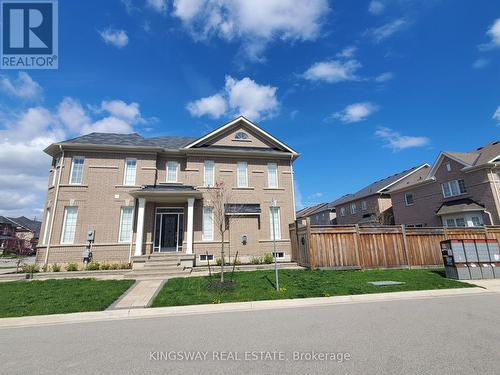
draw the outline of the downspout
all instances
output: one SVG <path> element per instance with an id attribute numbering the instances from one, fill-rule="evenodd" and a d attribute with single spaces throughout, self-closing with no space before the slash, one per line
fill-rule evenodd
<path id="1" fill-rule="evenodd" d="M 48 238 L 46 251 L 44 263 L 44 267 L 47 267 L 48 263 L 49 255 L 50 248 L 52 240 L 53 226 L 56 214 L 58 198 L 62 173 L 62 169 L 64 165 L 64 151 L 61 144 L 59 146 L 61 153 L 61 160 L 59 168 L 59 172 L 54 199 L 54 203 L 52 209 L 52 213 L 50 223 L 50 228 Z M 57 173 L 57 164 L 55 172 Z"/>
<path id="2" fill-rule="evenodd" d="M 292 197 L 293 213 L 294 223 L 296 220 L 296 212 L 295 199 L 294 182 L 294 178 L 293 159 L 293 155 L 290 155 L 290 165 L 291 169 L 292 185 Z"/>
<path id="3" fill-rule="evenodd" d="M 490 174 L 491 182 L 493 183 L 493 187 L 495 192 L 496 200 L 496 206 L 497 212 L 498 214 L 500 203 L 499 186 L 498 187 L 499 184 L 496 180 L 495 182 L 495 177 L 491 168 L 490 170 Z M 491 225 L 495 225 L 494 224 L 492 220 L 492 217 L 491 213 L 487 212 L 490 218 L 490 221 Z"/>
<path id="4" fill-rule="evenodd" d="M 490 225 L 494 225 L 494 224 L 491 212 L 487 211 L 489 210 L 484 210 L 484 211 L 488 216 L 490 221 Z"/>
<path id="5" fill-rule="evenodd" d="M 132 233 L 130 245 L 129 250 L 129 261 L 128 259 L 129 266 L 132 262 L 132 256 L 133 246 L 134 240 L 133 242 L 134 237 L 134 233 Z M 137 199 L 134 199 L 134 210 L 133 223 L 132 228 L 135 228 L 137 224 L 136 213 L 137 215 Z"/>

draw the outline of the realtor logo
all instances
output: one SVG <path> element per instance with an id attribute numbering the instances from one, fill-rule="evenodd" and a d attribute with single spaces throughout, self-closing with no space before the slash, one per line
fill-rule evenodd
<path id="1" fill-rule="evenodd" d="M 58 25 L 57 0 L 24 1 L 1 0 L 1 19 L 2 23 L 1 34 L 0 68 L 5 69 L 58 69 Z"/>

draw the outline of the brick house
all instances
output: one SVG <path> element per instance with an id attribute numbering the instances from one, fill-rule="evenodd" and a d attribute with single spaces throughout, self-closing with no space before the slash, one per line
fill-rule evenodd
<path id="1" fill-rule="evenodd" d="M 183 264 L 206 264 L 207 259 L 214 260 L 220 254 L 221 239 L 214 227 L 214 215 L 209 198 L 214 185 L 221 183 L 232 191 L 232 200 L 227 206 L 227 215 L 238 213 L 236 220 L 232 220 L 225 242 L 233 255 L 238 252 L 243 263 L 251 257 L 273 251 L 273 236 L 277 242 L 277 255 L 279 260 L 290 260 L 291 250 L 287 224 L 294 221 L 293 161 L 300 155 L 288 146 L 243 117 L 238 118 L 200 138 L 178 137 L 161 137 L 145 138 L 137 134 L 116 134 L 94 133 L 50 145 L 44 151 L 53 157 L 37 259 L 37 263 L 54 263 L 81 262 L 88 231 L 94 231 L 93 255 L 95 260 L 102 262 L 131 262 L 137 267 L 152 254 L 178 254 Z"/>
<path id="2" fill-rule="evenodd" d="M 466 226 L 499 225 L 500 199 L 500 143 L 496 141 L 469 152 L 441 152 L 433 166 L 427 173 L 422 171 L 419 180 L 408 184 L 399 184 L 393 187 L 391 194 L 392 205 L 396 224 L 403 224 L 411 226 L 445 226 L 449 227 Z"/>

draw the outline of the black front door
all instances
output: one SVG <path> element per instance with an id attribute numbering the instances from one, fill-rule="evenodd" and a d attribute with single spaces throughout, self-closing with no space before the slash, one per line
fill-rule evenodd
<path id="1" fill-rule="evenodd" d="M 161 239 L 160 252 L 177 251 L 177 236 L 179 215 L 175 214 L 163 214 L 162 217 Z"/>
<path id="2" fill-rule="evenodd" d="M 154 252 L 171 252 L 180 251 L 182 247 L 184 226 L 183 225 L 183 208 L 157 208 L 155 218 Z"/>

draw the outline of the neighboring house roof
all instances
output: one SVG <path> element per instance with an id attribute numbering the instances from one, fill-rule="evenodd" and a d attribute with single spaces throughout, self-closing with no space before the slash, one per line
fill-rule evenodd
<path id="1" fill-rule="evenodd" d="M 484 211 L 485 207 L 476 202 L 469 198 L 461 199 L 450 201 L 443 203 L 436 213 L 438 216 L 457 213 L 469 211 Z"/>
<path id="2" fill-rule="evenodd" d="M 495 162 L 496 159 L 500 157 L 500 141 L 493 141 L 486 145 L 478 148 L 469 152 L 460 152 L 442 151 L 439 155 L 428 175 L 428 179 L 432 178 L 446 156 L 464 165 L 464 167 L 476 167 L 490 163 Z"/>
<path id="3" fill-rule="evenodd" d="M 333 202 L 337 206 L 356 200 L 360 199 L 376 194 L 388 193 L 391 187 L 398 183 L 401 183 L 404 179 L 409 178 L 412 174 L 416 173 L 421 170 L 429 168 L 429 164 L 422 164 L 422 165 L 414 167 L 404 171 L 395 174 L 377 181 L 365 187 L 353 194 L 348 194 L 340 198 Z"/>
<path id="4" fill-rule="evenodd" d="M 29 231 L 33 232 L 33 233 L 35 237 L 39 237 L 39 235 L 41 227 L 41 221 L 33 220 L 29 219 L 24 216 L 20 216 L 22 217 L 12 218 L 13 217 L 6 218 L 11 221 L 17 226 L 19 226 Z"/>
<path id="5" fill-rule="evenodd" d="M 391 192 L 397 190 L 416 184 L 425 180 L 431 168 L 429 165 L 426 166 L 416 171 L 399 182 L 391 186 L 388 190 L 388 192 Z"/>
<path id="6" fill-rule="evenodd" d="M 7 224 L 13 226 L 14 226 L 13 222 L 6 217 L 2 216 L 0 216 L 0 224 Z"/>
<path id="7" fill-rule="evenodd" d="M 298 211 L 297 210 L 296 216 L 297 218 L 301 218 L 310 216 L 313 214 L 323 211 L 327 209 L 333 209 L 333 207 L 329 208 L 330 204 L 328 203 L 321 203 L 316 205 L 304 208 Z"/>

